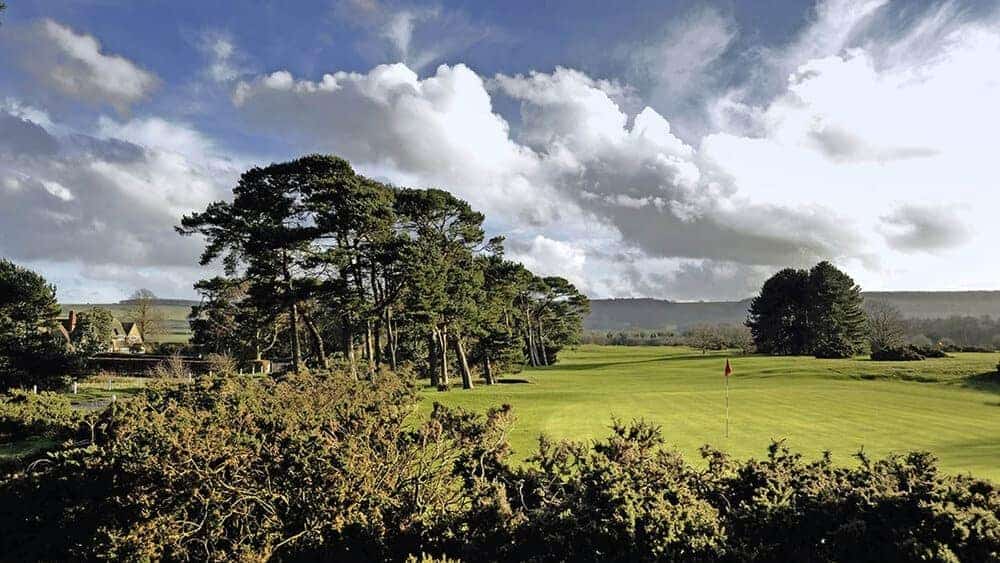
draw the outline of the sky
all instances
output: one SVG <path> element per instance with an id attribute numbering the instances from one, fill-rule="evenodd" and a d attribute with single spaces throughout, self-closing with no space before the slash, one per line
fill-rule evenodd
<path id="1" fill-rule="evenodd" d="M 229 196 L 240 174 L 249 168 L 317 152 L 342 155 L 361 173 L 399 186 L 447 188 L 487 215 L 487 234 L 506 236 L 507 255 L 542 275 L 563 275 L 592 297 L 650 297 L 686 301 L 746 298 L 775 270 L 831 260 L 868 290 L 1000 290 L 997 142 L 1000 120 L 1000 1 L 863 0 L 670 2 L 536 1 L 419 3 L 376 0 L 267 2 L 9 0 L 0 22 L 0 255 L 38 271 L 57 286 L 61 302 L 114 302 L 143 287 L 165 297 L 194 297 L 193 282 L 216 272 L 196 265 L 203 242 L 173 233 L 181 216 Z"/>

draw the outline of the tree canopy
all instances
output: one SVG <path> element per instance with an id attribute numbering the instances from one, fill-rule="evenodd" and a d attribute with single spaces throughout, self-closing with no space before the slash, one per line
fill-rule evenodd
<path id="1" fill-rule="evenodd" d="M 60 311 L 55 295 L 55 287 L 47 282 L 41 275 L 5 259 L 0 259 L 0 388 L 40 386 L 49 387 L 56 383 L 57 378 L 65 374 L 69 360 L 66 350 L 65 339 L 60 334 L 55 320 Z"/>
<path id="2" fill-rule="evenodd" d="M 526 361 L 538 366 L 554 363 L 561 348 L 578 341 L 589 306 L 587 298 L 562 277 L 540 277 L 504 258 L 503 238 L 485 239 L 484 215 L 453 194 L 439 189 L 415 189 L 386 185 L 356 173 L 347 161 L 335 156 L 311 155 L 245 172 L 234 189 L 234 200 L 211 203 L 204 211 L 185 216 L 177 230 L 183 235 L 200 234 L 207 240 L 201 263 L 222 262 L 226 276 L 201 281 L 195 286 L 204 298 L 189 317 L 196 344 L 206 351 L 231 353 L 242 359 L 260 358 L 266 350 L 273 357 L 286 357 L 297 370 L 343 361 L 356 377 L 374 377 L 382 364 L 395 369 L 405 362 L 412 365 L 436 387 L 447 388 L 454 373 L 468 389 L 479 374 L 490 385 L 501 372 L 515 370 Z"/>
<path id="3" fill-rule="evenodd" d="M 752 300 L 746 324 L 751 330 L 756 348 L 759 352 L 777 355 L 814 355 L 818 357 L 849 357 L 861 351 L 866 337 L 866 318 L 859 286 L 847 275 L 825 260 L 809 270 L 783 269 L 765 282 L 759 295 Z"/>

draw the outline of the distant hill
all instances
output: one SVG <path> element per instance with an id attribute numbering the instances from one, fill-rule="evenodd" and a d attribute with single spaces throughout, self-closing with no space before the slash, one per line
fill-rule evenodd
<path id="1" fill-rule="evenodd" d="M 647 298 L 631 299 L 591 299 L 591 313 L 585 321 L 585 329 L 590 330 L 668 329 L 682 330 L 696 324 L 743 323 L 751 300 L 716 302 L 677 302 Z M 886 301 L 898 307 L 906 318 L 945 318 L 953 316 L 966 316 L 1000 318 L 1000 291 L 970 291 L 966 292 L 864 292 L 865 298 Z"/>
<path id="2" fill-rule="evenodd" d="M 199 304 L 199 301 L 184 299 L 171 299 L 153 298 L 152 303 L 157 306 L 175 306 L 190 307 Z M 118 302 L 118 305 L 129 305 L 133 304 L 138 300 L 132 299 L 126 299 Z"/>

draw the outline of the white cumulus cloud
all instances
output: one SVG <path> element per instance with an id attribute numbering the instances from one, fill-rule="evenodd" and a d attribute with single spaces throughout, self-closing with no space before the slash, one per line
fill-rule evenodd
<path id="1" fill-rule="evenodd" d="M 49 18 L 38 23 L 29 33 L 22 63 L 38 78 L 68 96 L 96 103 L 106 103 L 123 112 L 132 105 L 148 96 L 159 84 L 157 76 L 124 57 L 105 52 L 97 39 L 90 35 L 78 32 Z"/>

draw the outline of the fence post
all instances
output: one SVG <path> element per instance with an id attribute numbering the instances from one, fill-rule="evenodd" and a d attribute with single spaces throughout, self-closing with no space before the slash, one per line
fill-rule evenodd
<path id="1" fill-rule="evenodd" d="M 74 395 L 78 393 L 78 382 L 74 381 L 73 384 L 73 393 Z"/>
<path id="2" fill-rule="evenodd" d="M 37 394 L 37 385 L 33 385 L 33 394 Z"/>

